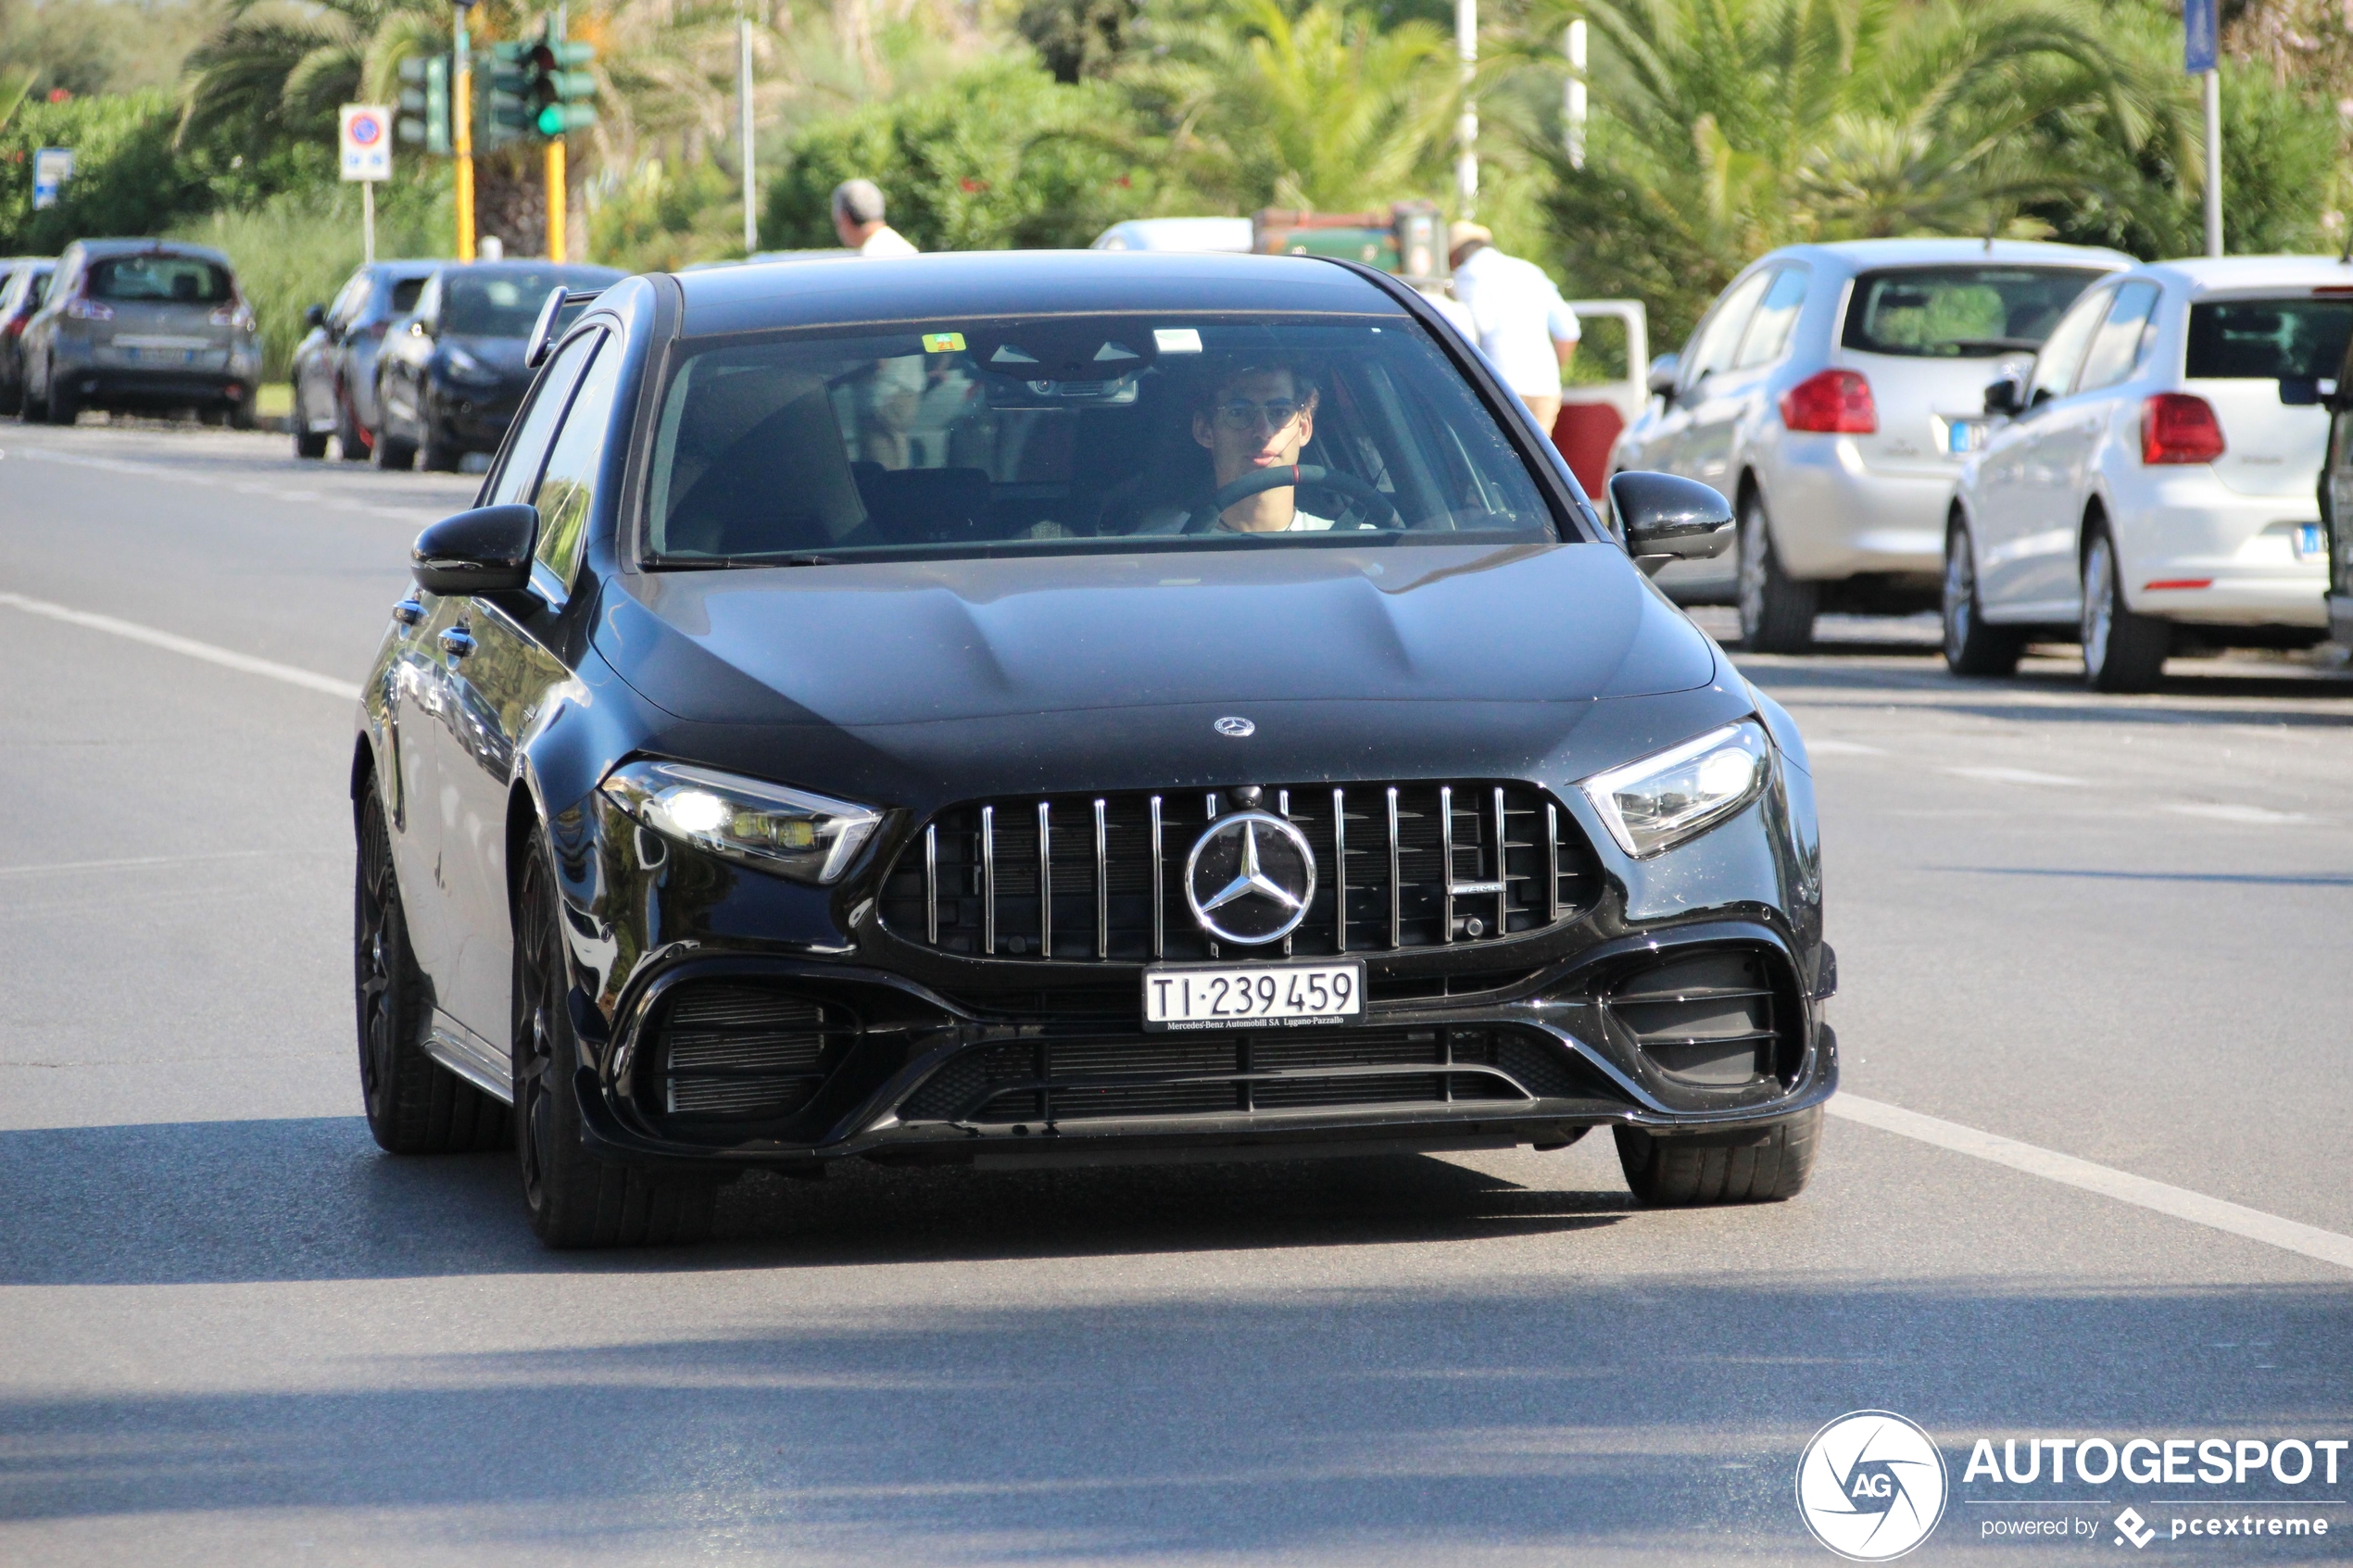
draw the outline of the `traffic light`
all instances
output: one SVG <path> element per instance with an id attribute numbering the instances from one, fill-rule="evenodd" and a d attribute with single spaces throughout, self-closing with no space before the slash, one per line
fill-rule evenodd
<path id="1" fill-rule="evenodd" d="M 592 65 L 597 52 L 592 44 L 548 38 L 533 54 L 539 69 L 535 86 L 535 127 L 541 136 L 552 138 L 595 126 L 598 116 L 592 101 L 598 91 L 595 75 L 585 68 Z"/>
<path id="2" fill-rule="evenodd" d="M 497 146 L 516 140 L 534 129 L 536 110 L 532 99 L 537 73 L 532 56 L 539 46 L 527 41 L 501 42 L 492 45 L 491 90 L 487 96 L 487 110 L 483 141 L 486 146 Z"/>
<path id="3" fill-rule="evenodd" d="M 404 142 L 422 145 L 431 156 L 448 156 L 451 151 L 449 82 L 449 59 L 438 55 L 427 57 L 409 57 L 399 62 L 398 72 L 403 84 L 397 102 L 402 114 L 396 124 L 396 135 Z"/>

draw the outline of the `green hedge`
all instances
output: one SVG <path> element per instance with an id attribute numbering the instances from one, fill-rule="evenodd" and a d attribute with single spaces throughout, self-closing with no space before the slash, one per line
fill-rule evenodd
<path id="1" fill-rule="evenodd" d="M 55 254 L 77 237 L 158 234 L 176 219 L 209 205 L 213 192 L 201 161 L 175 155 L 172 145 L 178 112 L 164 92 L 145 92 L 128 95 L 78 97 L 60 104 L 27 103 L 0 131 L 0 254 Z M 74 149 L 76 172 L 65 184 L 57 206 L 36 211 L 32 206 L 33 153 L 50 145 Z"/>

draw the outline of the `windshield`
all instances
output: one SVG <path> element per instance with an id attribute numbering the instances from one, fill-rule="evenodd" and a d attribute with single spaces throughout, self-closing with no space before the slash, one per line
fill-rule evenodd
<path id="1" fill-rule="evenodd" d="M 2349 335 L 2353 335 L 2353 299 L 2305 299 L 2246 300 L 2192 305 L 2187 333 L 2185 376 L 2192 379 L 2335 379 L 2344 358 Z"/>
<path id="2" fill-rule="evenodd" d="M 807 336 L 711 348 L 684 358 L 664 397 L 650 470 L 648 529 L 652 556 L 671 565 L 1083 550 L 1558 538 L 1552 517 L 1523 461 L 1433 342 L 1403 318 L 1266 320 L 1101 316 L 936 323 L 882 334 Z"/>
<path id="3" fill-rule="evenodd" d="M 549 293 L 560 285 L 586 292 L 604 288 L 610 274 L 584 276 L 557 267 L 543 270 L 505 271 L 488 275 L 470 275 L 456 269 L 443 274 L 444 297 L 440 312 L 442 331 L 458 336 L 522 338 L 529 334 Z"/>
<path id="4" fill-rule="evenodd" d="M 233 286 L 226 270 L 199 258 L 170 255 L 141 255 L 99 259 L 91 268 L 88 294 L 94 298 L 112 301 L 170 303 L 215 306 L 231 301 Z"/>
<path id="5" fill-rule="evenodd" d="M 1855 279 L 1843 339 L 1843 346 L 1873 353 L 1918 357 L 1984 357 L 2040 347 L 2070 304 L 2103 273 L 2094 270 L 2007 266 L 1948 266 L 1865 272 Z"/>

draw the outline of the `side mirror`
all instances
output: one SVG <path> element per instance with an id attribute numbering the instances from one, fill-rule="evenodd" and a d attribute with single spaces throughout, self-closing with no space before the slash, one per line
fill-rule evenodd
<path id="1" fill-rule="evenodd" d="M 528 504 L 510 504 L 472 509 L 450 516 L 424 529 L 412 546 L 412 573 L 419 587 L 437 595 L 474 595 L 522 589 L 528 585 L 540 520 L 535 507 Z"/>
<path id="2" fill-rule="evenodd" d="M 1990 416 L 2014 417 L 2027 408 L 2024 380 L 2015 372 L 2005 374 L 1987 385 L 1982 395 L 1982 411 Z"/>
<path id="3" fill-rule="evenodd" d="M 326 307 L 321 304 L 312 304 L 306 308 L 303 315 L 303 321 L 307 328 L 315 329 L 322 327 L 326 320 Z"/>
<path id="4" fill-rule="evenodd" d="M 1649 365 L 1646 376 L 1647 390 L 1652 394 L 1671 399 L 1680 375 L 1680 356 L 1674 353 L 1664 353 L 1655 358 Z"/>
<path id="5" fill-rule="evenodd" d="M 1706 559 L 1721 554 L 1735 539 L 1735 521 L 1730 505 L 1718 490 L 1695 481 L 1659 472 L 1631 471 L 1616 474 L 1608 483 L 1613 516 L 1620 522 L 1629 553 L 1652 571 L 1670 559 Z"/>

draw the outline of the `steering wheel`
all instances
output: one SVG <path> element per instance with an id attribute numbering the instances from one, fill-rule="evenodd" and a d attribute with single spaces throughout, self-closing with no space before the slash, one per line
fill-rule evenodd
<path id="1" fill-rule="evenodd" d="M 1184 533 L 1203 533 L 1215 526 L 1223 512 L 1243 499 L 1273 489 L 1291 486 L 1323 488 L 1340 492 L 1358 507 L 1368 508 L 1374 519 L 1384 517 L 1403 526 L 1395 507 L 1380 491 L 1353 474 L 1318 465 L 1276 466 L 1244 474 L 1217 490 L 1207 501 L 1197 506 L 1186 521 Z"/>

